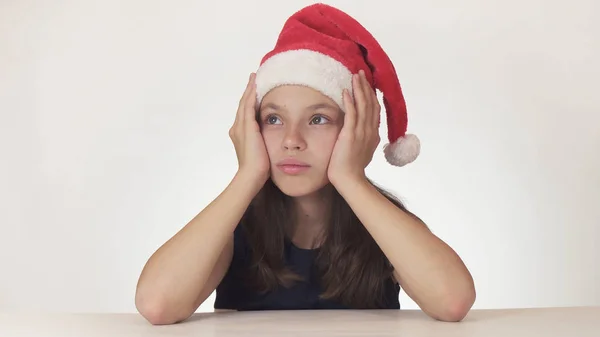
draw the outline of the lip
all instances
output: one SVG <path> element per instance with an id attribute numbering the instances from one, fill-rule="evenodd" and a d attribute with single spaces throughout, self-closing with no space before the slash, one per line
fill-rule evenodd
<path id="1" fill-rule="evenodd" d="M 310 165 L 306 163 L 293 158 L 287 158 L 277 163 L 277 167 L 284 173 L 289 174 L 293 174 L 291 175 L 298 174 L 304 172 L 310 168 Z"/>
<path id="2" fill-rule="evenodd" d="M 310 165 L 306 163 L 293 158 L 287 158 L 277 163 L 278 166 L 299 166 L 310 167 Z"/>

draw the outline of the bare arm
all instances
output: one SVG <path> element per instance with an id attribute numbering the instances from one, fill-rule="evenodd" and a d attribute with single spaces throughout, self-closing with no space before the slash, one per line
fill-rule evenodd
<path id="1" fill-rule="evenodd" d="M 354 100 L 347 91 L 343 92 L 345 109 L 344 124 L 334 148 L 328 169 L 328 178 L 351 208 L 394 267 L 394 276 L 410 297 L 419 305 L 422 310 L 434 318 L 445 321 L 460 321 L 465 317 L 475 301 L 476 294 L 472 276 L 460 258 L 453 249 L 432 233 L 422 221 L 397 206 L 376 189 L 366 178 L 365 168 L 372 159 L 375 150 L 380 141 L 378 128 L 381 108 L 375 93 L 362 70 L 353 76 Z"/>
<path id="2" fill-rule="evenodd" d="M 240 101 L 235 121 L 228 132 L 235 148 L 239 166 L 238 172 L 226 189 L 201 212 L 153 254 L 145 266 L 138 281 L 135 298 L 136 308 L 151 324 L 171 324 L 187 319 L 215 289 L 223 278 L 230 265 L 233 253 L 233 232 L 252 200 L 270 176 L 270 162 L 258 123 L 255 118 L 256 86 L 254 82 L 255 76 L 252 72 Z"/>
<path id="3" fill-rule="evenodd" d="M 407 293 L 427 314 L 436 319 L 446 321 L 460 321 L 466 316 L 474 302 L 476 294 L 472 276 L 458 255 L 445 243 L 437 237 L 419 220 L 397 207 L 365 180 L 347 180 L 342 184 L 338 184 L 338 189 L 395 268 L 394 276 Z"/>
<path id="4" fill-rule="evenodd" d="M 214 290 L 221 281 L 229 266 L 233 253 L 233 232 L 251 201 L 262 186 L 256 183 L 256 179 L 238 174 L 219 196 L 154 253 L 145 265 L 138 282 L 135 299 L 137 309 L 151 324 L 171 324 L 187 319 Z"/>

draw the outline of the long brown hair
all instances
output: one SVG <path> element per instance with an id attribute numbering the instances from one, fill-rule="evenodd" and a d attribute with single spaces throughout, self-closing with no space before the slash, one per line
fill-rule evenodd
<path id="1" fill-rule="evenodd" d="M 378 308 L 383 307 L 385 283 L 390 282 L 393 274 L 393 267 L 382 251 L 341 195 L 329 184 L 327 188 L 331 211 L 315 261 L 315 266 L 318 273 L 323 291 L 320 298 L 336 300 L 343 304 L 355 309 Z M 247 234 L 247 239 L 251 252 L 251 268 L 248 281 L 259 291 L 264 292 L 274 289 L 279 286 L 289 287 L 296 282 L 306 281 L 285 266 L 284 247 L 287 233 L 295 226 L 295 218 L 292 203 L 292 198 L 286 195 L 269 179 L 254 199 L 243 216 L 241 223 Z M 408 212 L 401 201 L 369 180 L 377 190 L 398 207 Z"/>

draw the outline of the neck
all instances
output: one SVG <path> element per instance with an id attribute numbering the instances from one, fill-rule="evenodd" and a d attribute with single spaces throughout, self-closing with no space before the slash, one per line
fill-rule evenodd
<path id="1" fill-rule="evenodd" d="M 291 234 L 291 239 L 294 244 L 300 248 L 311 249 L 319 245 L 321 235 L 327 225 L 327 221 L 330 211 L 329 202 L 330 198 L 328 196 L 327 191 L 320 191 L 310 195 L 294 198 L 293 203 L 296 222 Z"/>

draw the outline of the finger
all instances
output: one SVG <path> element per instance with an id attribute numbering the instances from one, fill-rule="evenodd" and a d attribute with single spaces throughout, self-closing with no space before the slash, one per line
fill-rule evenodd
<path id="1" fill-rule="evenodd" d="M 354 83 L 355 96 L 356 116 L 356 124 L 355 128 L 358 133 L 362 135 L 364 131 L 365 127 L 365 120 L 367 113 L 367 99 L 363 84 L 363 78 L 361 74 L 362 70 L 355 76 Z"/>
<path id="2" fill-rule="evenodd" d="M 244 111 L 246 124 L 251 127 L 256 127 L 256 117 L 257 113 L 256 108 L 256 91 L 255 78 L 255 74 L 252 73 L 250 83 L 251 81 L 250 88 L 248 94 L 246 98 L 245 107 Z"/>
<path id="3" fill-rule="evenodd" d="M 364 70 L 361 70 L 361 82 L 363 94 L 365 98 L 365 108 L 362 121 L 363 126 L 366 130 L 372 127 L 371 120 L 372 122 L 373 108 L 372 89 L 366 77 Z"/>
<path id="4" fill-rule="evenodd" d="M 377 98 L 373 89 L 367 79 L 365 73 L 361 69 L 361 77 L 362 81 L 361 81 L 364 94 L 366 101 L 366 106 L 364 120 L 364 124 L 366 128 L 374 127 L 373 120 L 377 118 L 376 114 L 378 114 L 376 106 L 377 104 Z"/>
<path id="5" fill-rule="evenodd" d="M 373 108 L 372 123 L 373 127 L 377 130 L 379 129 L 381 113 L 381 106 L 375 90 L 372 90 L 372 102 Z"/>
<path id="6" fill-rule="evenodd" d="M 345 109 L 344 124 L 343 128 L 349 130 L 353 132 L 356 124 L 356 110 L 355 105 L 351 96 L 348 90 L 344 88 L 343 95 L 343 100 Z"/>
<path id="7" fill-rule="evenodd" d="M 236 120 L 234 124 L 238 125 L 243 125 L 243 123 L 245 119 L 245 109 L 247 98 L 251 89 L 252 89 L 253 77 L 254 73 L 251 73 L 246 87 L 242 96 L 240 99 L 238 108 L 236 116 Z"/>
<path id="8" fill-rule="evenodd" d="M 366 77 L 364 70 L 362 70 L 359 72 L 361 79 L 360 83 L 362 91 L 365 98 L 366 108 L 370 108 L 373 102 L 372 101 L 372 95 L 371 95 L 373 91 Z"/>

